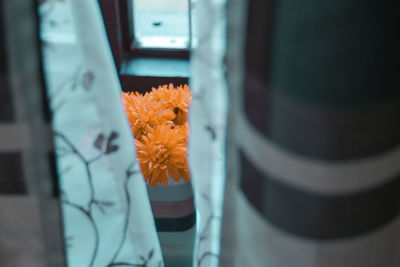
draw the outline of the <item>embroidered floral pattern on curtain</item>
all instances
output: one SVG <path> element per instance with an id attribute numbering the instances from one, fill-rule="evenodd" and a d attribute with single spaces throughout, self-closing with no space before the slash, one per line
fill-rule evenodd
<path id="1" fill-rule="evenodd" d="M 70 31 L 46 40 L 45 52 L 46 76 L 53 115 L 53 126 L 56 143 L 57 163 L 61 187 L 68 262 L 70 266 L 117 266 L 121 265 L 164 266 L 144 181 L 135 158 L 136 155 L 132 136 L 121 103 L 121 88 L 107 39 L 98 3 L 94 0 L 84 1 L 71 0 L 64 3 L 72 7 L 60 7 L 61 3 L 50 1 L 44 3 L 42 7 L 42 26 L 63 27 Z M 61 15 L 58 8 L 65 8 Z M 44 36 L 52 32 L 43 32 Z"/>

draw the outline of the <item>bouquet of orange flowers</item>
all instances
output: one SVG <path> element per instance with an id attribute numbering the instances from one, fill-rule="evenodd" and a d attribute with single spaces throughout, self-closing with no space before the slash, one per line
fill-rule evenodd
<path id="1" fill-rule="evenodd" d="M 122 100 L 135 140 L 137 151 L 137 159 L 140 165 L 141 170 L 145 180 L 151 186 L 156 186 L 160 184 L 168 185 L 168 176 L 178 182 L 182 179 L 188 183 L 190 180 L 190 174 L 188 166 L 187 153 L 187 142 L 189 134 L 189 126 L 187 121 L 189 108 L 192 100 L 192 94 L 187 85 L 175 87 L 171 83 L 169 86 L 165 85 L 146 93 L 144 95 L 137 92 L 133 93 L 122 93 Z"/>

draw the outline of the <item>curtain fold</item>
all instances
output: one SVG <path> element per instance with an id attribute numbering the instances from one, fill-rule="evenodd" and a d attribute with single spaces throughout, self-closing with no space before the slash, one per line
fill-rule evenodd
<path id="1" fill-rule="evenodd" d="M 48 2 L 42 6 L 42 16 L 43 34 L 46 45 L 45 51 L 46 77 L 49 89 L 48 95 L 50 100 L 53 114 L 53 129 L 56 142 L 57 164 L 60 181 L 68 264 L 72 266 L 119 266 L 124 265 L 163 266 L 163 261 L 145 184 L 136 160 L 136 153 L 132 135 L 121 104 L 121 88 L 108 42 L 98 3 L 94 0 L 86 1 L 71 0 L 64 3 Z"/>
<path id="2" fill-rule="evenodd" d="M 314 267 L 346 266 L 357 267 L 399 266 L 400 262 L 399 254 L 400 228 L 399 210 L 400 198 L 400 102 L 398 84 L 394 78 L 398 73 L 397 39 L 393 26 L 397 21 L 394 3 L 375 1 L 341 1 L 328 4 L 312 0 L 299 2 L 277 1 L 251 1 L 248 5 L 241 1 L 232 1 L 228 10 L 228 73 L 230 104 L 228 135 L 228 175 L 223 225 L 232 225 L 223 230 L 222 266 L 294 266 Z"/>
<path id="3" fill-rule="evenodd" d="M 65 266 L 61 219 L 56 177 L 52 160 L 53 146 L 49 124 L 48 104 L 45 98 L 45 84 L 43 83 L 41 57 L 38 35 L 38 23 L 35 3 L 31 1 L 17 1 L 0 1 L 0 29 L 1 33 L 0 42 L 0 118 L 0 266 L 9 267 L 36 266 Z"/>
<path id="4" fill-rule="evenodd" d="M 198 45 L 193 50 L 191 54 L 191 68 L 190 85 L 193 92 L 193 101 L 190 111 L 190 122 L 191 132 L 189 148 L 189 154 L 193 188 L 197 212 L 195 249 L 193 259 L 193 265 L 198 267 L 205 266 L 210 267 L 219 265 L 221 226 L 225 180 L 226 175 L 225 166 L 225 154 L 227 107 L 227 88 L 224 71 L 225 67 L 226 38 L 225 34 L 226 20 L 226 0 L 210 0 L 208 1 L 196 1 L 194 20 L 196 26 L 197 40 Z"/>

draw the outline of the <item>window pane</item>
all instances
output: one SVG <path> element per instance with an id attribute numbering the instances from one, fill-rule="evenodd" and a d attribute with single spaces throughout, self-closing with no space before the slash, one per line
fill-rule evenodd
<path id="1" fill-rule="evenodd" d="M 139 48 L 159 48 L 180 49 L 189 48 L 190 44 L 190 31 L 189 0 L 134 0 L 133 3 L 134 29 L 135 45 Z"/>

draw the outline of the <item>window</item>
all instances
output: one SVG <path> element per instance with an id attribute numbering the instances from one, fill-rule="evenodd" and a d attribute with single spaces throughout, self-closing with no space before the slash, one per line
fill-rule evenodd
<path id="1" fill-rule="evenodd" d="M 195 30 L 193 20 L 195 9 L 195 0 L 120 0 L 116 1 L 100 0 L 104 19 L 117 68 L 119 72 L 122 86 L 124 91 L 138 90 L 144 92 L 150 90 L 154 86 L 172 83 L 176 85 L 187 84 L 190 71 L 190 51 L 196 44 Z"/>
<path id="2" fill-rule="evenodd" d="M 192 45 L 192 18 L 191 14 L 192 6 L 191 0 L 132 0 L 132 26 L 134 39 L 132 44 L 134 48 L 141 49 L 190 49 Z"/>

